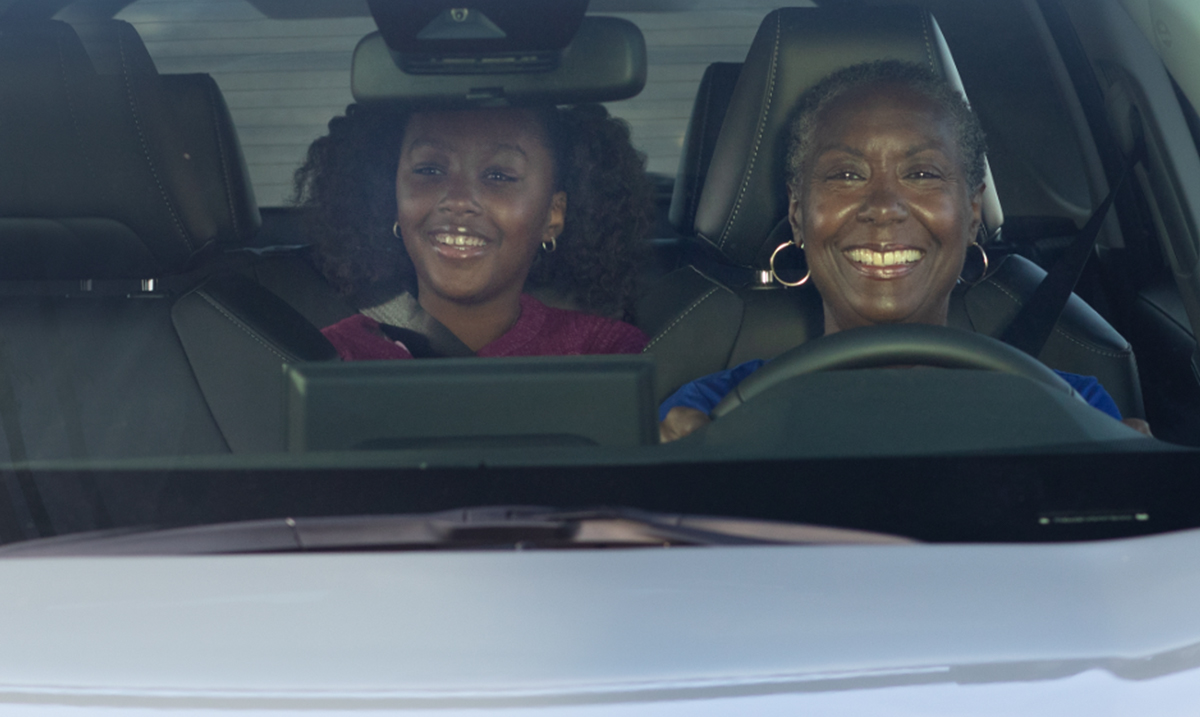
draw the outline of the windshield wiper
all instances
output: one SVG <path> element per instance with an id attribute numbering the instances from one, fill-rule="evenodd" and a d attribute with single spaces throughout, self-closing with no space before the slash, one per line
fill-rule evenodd
<path id="1" fill-rule="evenodd" d="M 891 544 L 916 542 L 908 538 L 849 529 L 753 519 L 654 513 L 627 508 L 568 510 L 531 506 L 490 506 L 421 514 L 281 518 L 178 528 L 91 532 L 24 542 L 0 548 L 0 557 L 87 555 L 161 555 L 386 550 L 475 549 L 521 550 L 566 548 L 834 544 Z"/>

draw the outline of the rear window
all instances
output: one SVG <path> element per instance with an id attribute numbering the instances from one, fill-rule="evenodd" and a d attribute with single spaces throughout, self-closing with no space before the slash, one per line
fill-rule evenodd
<path id="1" fill-rule="evenodd" d="M 303 159 L 307 145 L 324 133 L 328 121 L 351 103 L 349 70 L 356 41 L 376 29 L 364 3 L 249 0 L 139 0 L 116 15 L 136 26 L 162 74 L 206 72 L 216 79 L 229 105 L 242 144 L 259 204 L 267 207 L 288 205 L 292 191 L 292 175 Z M 697 84 L 709 62 L 741 62 L 765 13 L 779 3 L 766 0 L 693 0 L 682 13 L 674 2 L 592 1 L 592 14 L 616 15 L 631 20 L 643 30 L 648 48 L 649 69 L 647 87 L 638 97 L 610 105 L 610 111 L 630 122 L 635 145 L 647 155 L 649 171 L 674 176 Z M 296 17 L 304 12 L 322 12 L 322 17 Z"/>

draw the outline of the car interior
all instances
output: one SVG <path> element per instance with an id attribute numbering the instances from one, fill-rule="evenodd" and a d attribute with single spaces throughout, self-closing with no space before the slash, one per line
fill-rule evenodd
<path id="1" fill-rule="evenodd" d="M 316 270 L 311 247 L 280 241 L 304 220 L 292 210 L 259 211 L 229 109 L 214 79 L 206 73 L 161 74 L 133 24 L 113 18 L 124 3 L 91 3 L 92 13 L 56 19 L 66 3 L 0 2 L 0 353 L 0 459 L 8 462 L 270 453 L 288 450 L 285 365 L 338 361 L 319 329 L 357 311 Z M 790 238 L 782 176 L 783 130 L 799 94 L 834 69 L 873 59 L 898 58 L 925 64 L 965 91 L 989 131 L 991 175 L 984 207 L 989 269 L 980 282 L 960 284 L 951 298 L 951 327 L 1000 338 L 1118 175 L 1120 140 L 1098 135 L 1082 109 L 1090 99 L 1072 89 L 1072 57 L 1053 54 L 1054 12 L 1034 13 L 1038 3 L 996 3 L 983 14 L 1021 10 L 996 24 L 997 30 L 1038 49 L 998 65 L 993 43 L 977 42 L 976 28 L 987 23 L 947 1 L 915 4 L 831 2 L 768 12 L 743 62 L 713 62 L 698 85 L 677 174 L 660 199 L 660 232 L 654 237 L 636 317 L 655 362 L 654 404 L 690 380 L 753 358 L 773 359 L 823 333 L 820 297 L 811 285 L 788 289 L 772 281 L 767 268 L 773 248 Z M 1036 358 L 1051 368 L 1098 377 L 1125 416 L 1149 419 L 1157 436 L 1171 443 L 1200 445 L 1200 388 L 1193 370 L 1194 336 L 1187 318 L 1187 295 L 1176 287 L 1158 241 L 1142 173 L 1138 186 L 1120 195 L 1079 282 Z M 363 39 L 347 78 L 360 100 L 475 106 L 505 102 L 613 102 L 637 92 L 647 73 L 643 36 L 634 24 L 588 15 L 570 42 L 578 59 L 549 74 L 453 74 L 454 82 L 401 71 L 397 61 L 437 57 L 425 45 L 405 54 L 377 35 Z M 1061 443 L 1122 437 L 1089 426 L 1054 437 Z M 384 2 L 371 2 L 385 36 L 392 26 Z M 983 390 L 948 382 L 946 392 Z M 1029 78 L 1016 97 L 1012 77 Z M 531 12 L 513 21 L 538 22 Z M 946 406 L 963 403 L 947 393 Z"/>

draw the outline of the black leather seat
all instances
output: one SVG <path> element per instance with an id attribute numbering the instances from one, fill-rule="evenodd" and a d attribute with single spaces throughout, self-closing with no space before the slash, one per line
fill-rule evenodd
<path id="1" fill-rule="evenodd" d="M 792 107 L 806 88 L 838 68 L 870 60 L 895 58 L 926 64 L 962 89 L 950 53 L 932 16 L 924 10 L 904 6 L 848 10 L 791 8 L 773 11 L 764 20 L 728 98 L 716 96 L 707 85 L 698 96 L 680 173 L 700 172 L 706 152 L 712 155 L 704 175 L 681 177 L 671 214 L 680 232 L 694 238 L 696 261 L 664 277 L 644 296 L 638 307 L 639 324 L 652 338 L 647 351 L 660 357 L 657 390 L 660 400 L 685 382 L 754 358 L 771 358 L 823 332 L 822 300 L 811 285 L 789 290 L 770 283 L 766 270 L 771 250 L 792 236 L 785 220 L 787 201 L 783 177 L 784 131 Z M 1039 358 L 1053 368 L 1098 377 L 1126 416 L 1143 416 L 1140 386 L 1131 345 L 1083 301 L 1073 296 Z M 1045 272 L 1018 255 L 994 262 L 986 279 L 973 286 L 959 286 L 952 296 L 949 325 L 997 336 L 1027 299 Z M 990 175 L 983 206 L 985 230 L 994 238 L 1004 219 Z M 725 116 L 712 147 L 692 138 L 710 137 L 713 115 Z M 693 188 L 702 185 L 698 199 Z"/>
<path id="2" fill-rule="evenodd" d="M 201 75 L 159 77 L 133 28 L 116 21 L 85 30 L 87 50 L 72 27 L 57 21 L 6 24 L 0 36 L 0 74 L 7 82 L 0 90 L 0 216 L 0 322 L 6 327 L 0 345 L 0 459 L 128 457 L 280 449 L 283 445 L 281 364 L 286 361 L 330 359 L 336 354 L 315 327 L 252 279 L 244 261 L 231 261 L 229 251 L 243 245 L 258 229 L 258 217 L 227 111 L 211 78 Z"/>
<path id="3" fill-rule="evenodd" d="M 707 66 L 699 85 L 684 140 L 684 149 L 674 183 L 668 218 L 674 228 L 685 235 L 693 233 L 696 213 L 703 188 L 703 180 L 706 176 L 728 107 L 742 67 L 742 63 L 718 62 Z"/>
<path id="4" fill-rule="evenodd" d="M 171 114 L 170 123 L 190 157 L 190 164 L 205 178 L 202 187 L 207 205 L 215 209 L 224 227 L 216 239 L 224 261 L 279 296 L 317 326 L 329 325 L 355 312 L 314 267 L 306 247 L 301 246 L 298 233 L 281 245 L 249 250 L 248 245 L 256 245 L 261 222 L 241 147 L 227 106 L 213 77 L 202 73 L 160 75 L 133 25 L 120 21 L 102 21 L 73 24 L 98 74 L 153 76 Z"/>

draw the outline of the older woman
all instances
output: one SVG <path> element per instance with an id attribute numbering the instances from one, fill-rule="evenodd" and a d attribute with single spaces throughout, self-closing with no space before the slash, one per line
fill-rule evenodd
<path id="1" fill-rule="evenodd" d="M 790 220 L 795 245 L 804 252 L 811 278 L 823 299 L 826 334 L 869 325 L 896 323 L 946 324 L 951 292 L 962 271 L 969 250 L 983 252 L 976 240 L 981 221 L 985 145 L 982 128 L 960 94 L 924 67 L 896 61 L 883 61 L 848 67 L 825 78 L 801 97 L 792 126 L 787 164 Z M 710 411 L 734 386 L 764 363 L 755 360 L 687 384 L 661 405 L 661 439 L 674 440 L 708 423 Z M 1116 405 L 1095 379 L 1059 372 L 1089 403 L 1120 420 Z M 1146 422 L 1129 418 L 1126 423 L 1147 433 Z"/>

